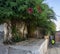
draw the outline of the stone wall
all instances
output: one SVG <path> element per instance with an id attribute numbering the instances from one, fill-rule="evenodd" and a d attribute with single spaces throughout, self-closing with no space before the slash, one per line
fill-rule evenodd
<path id="1" fill-rule="evenodd" d="M 55 36 L 55 40 L 56 42 L 60 42 L 60 31 L 56 31 Z"/>
<path id="2" fill-rule="evenodd" d="M 40 47 L 40 54 L 47 54 L 48 44 L 48 39 L 46 39 L 42 44 Z"/>
<path id="3" fill-rule="evenodd" d="M 41 43 L 41 39 L 40 42 L 39 41 L 36 45 L 35 43 L 34 46 L 19 46 L 21 45 L 17 46 L 16 45 L 12 46 L 7 46 L 9 47 L 0 45 L 0 54 L 47 54 L 48 41 L 48 39 L 45 39 L 47 40 L 43 40 L 45 41 Z M 38 46 L 38 44 L 39 44 L 39 45 Z"/>

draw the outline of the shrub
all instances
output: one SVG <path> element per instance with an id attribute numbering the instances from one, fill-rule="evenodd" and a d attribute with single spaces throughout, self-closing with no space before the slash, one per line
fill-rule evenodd
<path id="1" fill-rule="evenodd" d="M 12 38 L 13 43 L 14 42 L 18 42 L 21 41 L 21 37 L 19 35 L 15 34 Z"/>

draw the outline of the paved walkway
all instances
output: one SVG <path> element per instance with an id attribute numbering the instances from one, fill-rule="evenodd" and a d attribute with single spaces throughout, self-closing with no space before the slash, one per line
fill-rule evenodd
<path id="1" fill-rule="evenodd" d="M 55 45 L 48 48 L 48 54 L 60 54 L 60 43 L 56 43 Z"/>

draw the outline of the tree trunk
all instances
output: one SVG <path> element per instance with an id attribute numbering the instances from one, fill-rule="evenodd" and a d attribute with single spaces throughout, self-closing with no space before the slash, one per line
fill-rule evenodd
<path id="1" fill-rule="evenodd" d="M 23 38 L 26 39 L 27 39 L 27 35 L 26 37 L 27 33 L 27 27 L 25 23 L 24 22 L 23 31 Z"/>
<path id="2" fill-rule="evenodd" d="M 23 33 L 23 38 L 25 38 L 25 34 L 24 33 L 25 29 L 25 25 L 24 24 Z"/>
<path id="3" fill-rule="evenodd" d="M 28 35 L 27 33 L 27 38 L 30 38 L 31 37 L 30 30 L 30 25 L 31 24 L 27 25 L 27 29 Z"/>
<path id="4" fill-rule="evenodd" d="M 5 23 L 4 24 L 4 42 L 9 41 L 10 41 L 11 37 L 12 37 L 11 30 L 11 22 L 9 21 Z"/>

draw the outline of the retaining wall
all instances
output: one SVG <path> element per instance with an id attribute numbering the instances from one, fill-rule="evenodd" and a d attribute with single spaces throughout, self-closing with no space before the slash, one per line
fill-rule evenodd
<path id="1" fill-rule="evenodd" d="M 48 43 L 48 39 L 47 39 L 43 41 L 41 45 L 40 43 L 40 46 L 35 45 L 37 46 L 6 46 L 0 45 L 0 54 L 47 54 Z"/>

